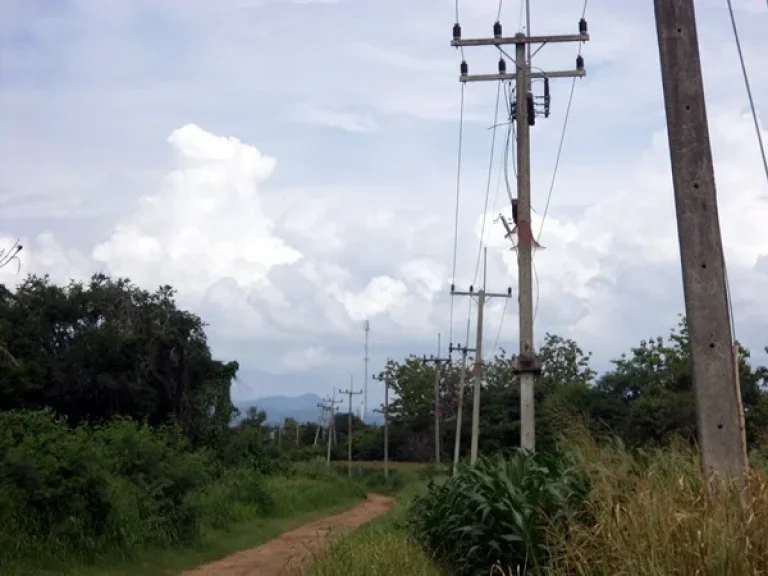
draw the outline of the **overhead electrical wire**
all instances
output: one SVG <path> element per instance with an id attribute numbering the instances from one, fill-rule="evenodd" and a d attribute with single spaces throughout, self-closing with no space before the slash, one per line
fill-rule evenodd
<path id="1" fill-rule="evenodd" d="M 768 182 L 768 158 L 766 154 L 761 131 L 759 121 L 746 67 L 734 11 L 731 0 L 727 0 L 727 4 L 741 67 L 743 77 L 747 93 L 752 116 L 756 132 L 766 179 Z"/>
<path id="2" fill-rule="evenodd" d="M 465 94 L 465 84 L 461 83 L 460 109 L 457 166 L 456 193 L 456 198 L 454 224 L 453 259 L 452 260 L 452 285 L 455 284 L 456 276 L 457 259 L 458 237 L 458 227 L 461 189 L 461 179 L 463 136 Z M 449 342 L 452 342 L 454 321 L 454 294 L 451 293 L 449 328 Z"/>
<path id="3" fill-rule="evenodd" d="M 571 111 L 577 78 L 575 76 L 572 81 L 560 138 L 554 166 L 541 223 L 536 241 L 541 245 L 541 239 L 552 197 L 559 169 L 566 134 Z M 533 270 L 536 277 L 536 291 L 533 318 L 534 325 L 537 316 L 540 298 L 540 285 L 536 268 L 534 255 L 532 259 Z M 589 0 L 585 0 L 583 6 L 581 18 L 585 18 Z M 582 55 L 583 43 L 579 43 L 578 56 Z"/>
<path id="4" fill-rule="evenodd" d="M 498 122 L 502 82 L 498 82 L 494 118 L 492 129 L 492 138 L 485 196 L 481 230 L 473 282 L 474 285 L 477 280 L 484 241 L 488 207 L 493 173 L 493 162 L 495 154 L 496 137 L 496 133 Z"/>
<path id="5" fill-rule="evenodd" d="M 768 159 L 766 153 L 756 107 L 752 93 L 748 72 L 746 66 L 734 10 L 731 0 L 727 0 L 727 5 L 741 68 L 757 138 L 760 153 L 767 182 L 768 182 Z M 730 321 L 730 325 L 733 344 L 736 345 L 736 330 L 731 291 L 727 268 L 727 264 L 724 253 L 724 279 L 726 286 L 726 295 Z"/>

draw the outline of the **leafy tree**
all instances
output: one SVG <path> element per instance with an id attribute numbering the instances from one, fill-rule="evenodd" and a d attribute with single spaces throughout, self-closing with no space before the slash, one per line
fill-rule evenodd
<path id="1" fill-rule="evenodd" d="M 236 362 L 222 362 L 212 358 L 206 339 L 203 321 L 195 315 L 177 308 L 172 287 L 164 286 L 152 293 L 138 288 L 125 279 L 114 280 L 102 274 L 95 274 L 88 283 L 71 282 L 65 287 L 53 285 L 48 277 L 28 276 L 13 294 L 4 287 L 0 292 L 0 334 L 5 340 L 4 369 L 0 374 L 0 410 L 50 408 L 65 416 L 70 424 L 107 421 L 115 416 L 126 416 L 155 425 L 176 420 L 195 444 L 217 444 L 223 441 L 234 412 L 228 391 L 239 367 Z"/>

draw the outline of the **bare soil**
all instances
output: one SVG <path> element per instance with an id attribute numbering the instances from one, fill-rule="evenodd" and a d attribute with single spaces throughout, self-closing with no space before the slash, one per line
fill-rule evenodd
<path id="1" fill-rule="evenodd" d="M 180 576 L 283 576 L 300 574 L 308 568 L 313 558 L 317 556 L 328 543 L 329 538 L 336 537 L 344 534 L 387 512 L 395 502 L 393 498 L 368 493 L 364 502 L 351 509 L 305 525 L 285 533 L 261 546 L 236 553 L 215 562 L 185 572 Z"/>

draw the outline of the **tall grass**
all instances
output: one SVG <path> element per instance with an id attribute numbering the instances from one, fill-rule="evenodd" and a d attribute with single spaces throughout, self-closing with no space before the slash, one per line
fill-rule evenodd
<path id="1" fill-rule="evenodd" d="M 710 497 L 700 470 L 697 451 L 689 445 L 677 441 L 667 448 L 644 452 L 630 452 L 618 441 L 601 444 L 582 432 L 570 435 L 571 439 L 564 447 L 576 469 L 589 480 L 592 490 L 583 505 L 587 515 L 565 527 L 552 525 L 549 535 L 549 574 L 609 576 L 624 575 L 713 575 L 743 576 L 768 573 L 768 479 L 761 470 L 752 470 L 749 493 L 742 506 L 742 495 L 731 487 L 719 485 Z"/>
<path id="2" fill-rule="evenodd" d="M 401 492 L 393 509 L 381 518 L 372 521 L 346 537 L 333 541 L 328 551 L 316 560 L 307 576 L 337 576 L 343 574 L 347 576 L 440 576 L 442 573 L 434 561 L 409 534 L 405 527 L 408 505 L 423 487 L 414 483 Z"/>

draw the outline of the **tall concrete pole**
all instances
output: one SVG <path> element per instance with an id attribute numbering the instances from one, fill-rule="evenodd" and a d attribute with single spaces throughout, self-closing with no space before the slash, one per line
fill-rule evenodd
<path id="1" fill-rule="evenodd" d="M 482 358 L 483 342 L 484 319 L 485 297 L 485 291 L 483 288 L 478 295 L 477 318 L 474 377 L 473 406 L 471 444 L 470 449 L 470 463 L 475 464 L 478 454 L 480 416 L 480 404 L 481 388 L 483 373 L 483 362 Z"/>
<path id="2" fill-rule="evenodd" d="M 455 25 L 451 45 L 455 47 L 516 45 L 515 70 L 510 74 L 506 72 L 506 61 L 503 57 L 499 62 L 499 74 L 470 75 L 467 62 L 462 60 L 459 81 L 464 82 L 505 81 L 512 80 L 516 82 L 516 98 L 514 114 L 517 128 L 518 190 L 517 206 L 513 203 L 513 217 L 517 232 L 519 312 L 520 353 L 515 360 L 515 372 L 520 377 L 521 393 L 521 443 L 524 448 L 535 450 L 534 379 L 541 370 L 541 365 L 535 354 L 533 335 L 532 276 L 532 250 L 534 243 L 530 218 L 531 210 L 530 177 L 530 128 L 536 116 L 535 100 L 531 92 L 531 79 L 542 77 L 545 81 L 545 102 L 548 97 L 546 87 L 551 78 L 576 78 L 585 76 L 584 60 L 580 53 L 577 57 L 575 70 L 546 71 L 539 69 L 532 71 L 530 59 L 537 53 L 525 49 L 532 44 L 551 45 L 557 43 L 585 42 L 589 40 L 586 21 L 583 17 L 578 24 L 578 34 L 532 36 L 529 29 L 512 37 L 502 35 L 501 22 L 494 26 L 494 37 L 461 39 L 461 26 Z M 530 28 L 530 10 L 528 9 L 527 27 Z M 546 103 L 544 116 L 548 116 L 548 107 Z"/>
<path id="3" fill-rule="evenodd" d="M 517 208 L 519 239 L 517 248 L 518 264 L 519 325 L 520 358 L 535 358 L 533 334 L 532 261 L 531 192 L 530 165 L 530 127 L 528 115 L 529 94 L 528 85 L 528 68 L 525 42 L 518 42 L 516 46 L 516 59 L 519 64 L 516 70 L 517 150 L 518 178 L 517 182 L 518 202 Z M 521 447 L 534 451 L 535 447 L 534 371 L 521 371 L 520 375 L 521 405 Z"/>
<path id="4" fill-rule="evenodd" d="M 709 135 L 693 0 L 654 0 L 676 209 L 686 311 L 688 324 L 701 463 L 705 476 L 746 481 L 747 465 L 741 431 L 741 408 L 728 303 L 724 256 L 719 221 L 714 171 Z"/>
<path id="5" fill-rule="evenodd" d="M 441 363 L 442 362 L 438 361 L 435 364 L 435 375 L 434 390 L 435 398 L 434 402 L 435 434 L 435 462 L 439 467 L 440 461 L 440 393 Z M 441 335 L 438 334 L 437 358 L 440 358 L 441 346 Z"/>
<path id="6" fill-rule="evenodd" d="M 350 388 L 347 390 L 340 390 L 340 394 L 347 394 L 349 398 L 348 427 L 348 476 L 352 477 L 352 399 L 352 395 L 363 394 L 363 390 L 357 391 L 353 391 L 353 376 L 350 379 Z"/>
<path id="7" fill-rule="evenodd" d="M 462 357 L 460 369 L 459 383 L 457 393 L 458 398 L 455 440 L 454 447 L 453 473 L 456 474 L 457 469 L 460 456 L 460 451 L 462 424 L 466 370 L 467 353 L 475 350 L 460 346 L 456 348 L 461 351 Z"/>

